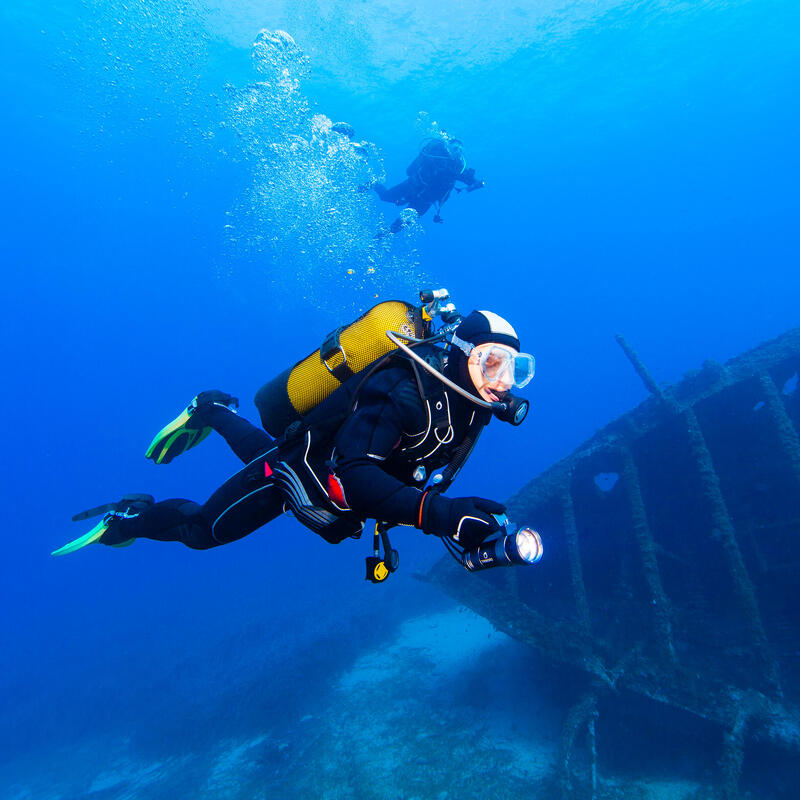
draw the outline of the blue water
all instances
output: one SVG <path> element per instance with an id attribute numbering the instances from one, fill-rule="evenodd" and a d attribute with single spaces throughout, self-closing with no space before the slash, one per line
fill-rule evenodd
<path id="1" fill-rule="evenodd" d="M 242 397 L 242 414 L 255 419 L 252 396 L 261 383 L 317 346 L 322 335 L 382 298 L 413 299 L 420 285 L 446 285 L 461 309 L 488 308 L 510 319 L 537 360 L 530 419 L 519 429 L 493 424 L 453 489 L 503 500 L 606 423 L 643 400 L 646 392 L 613 339 L 623 332 L 659 382 L 673 382 L 708 358 L 722 361 L 798 324 L 799 48 L 800 8 L 789 0 L 464 2 L 450 9 L 429 0 L 357 4 L 323 0 L 264 3 L 224 0 L 29 0 L 0 7 L 0 66 L 3 310 L 4 530 L 0 588 L 0 797 L 489 797 L 514 788 L 506 774 L 454 793 L 456 765 L 444 766 L 455 727 L 485 749 L 491 736 L 535 742 L 535 723 L 512 715 L 513 700 L 501 694 L 494 713 L 466 690 L 486 672 L 522 681 L 532 657 L 508 641 L 480 650 L 452 601 L 413 578 L 442 555 L 438 543 L 413 531 L 397 534 L 403 568 L 380 588 L 362 580 L 367 541 L 332 546 L 285 518 L 240 542 L 205 553 L 146 541 L 120 551 L 95 546 L 69 558 L 51 559 L 48 552 L 77 535 L 71 514 L 133 490 L 202 500 L 238 466 L 222 442 L 213 439 L 164 468 L 142 458 L 150 437 L 198 391 L 216 386 Z M 397 211 L 354 187 L 372 177 L 399 182 L 423 138 L 442 130 L 458 136 L 486 189 L 450 199 L 437 226 L 430 213 L 394 237 L 372 238 Z M 382 692 L 371 695 L 362 660 L 382 651 L 413 660 L 392 685 L 391 731 L 381 727 Z M 453 721 L 423 745 L 432 760 L 413 767 L 430 778 L 421 788 L 409 778 L 407 741 L 435 718 Z M 287 31 L 300 49 L 284 60 L 253 45 L 262 29 Z M 445 657 L 419 631 L 465 657 L 441 662 L 449 680 L 428 678 L 424 665 Z M 328 131 L 340 119 L 353 125 L 366 159 Z M 526 702 L 548 719 L 547 700 L 526 689 Z M 371 784 L 374 761 L 386 780 Z"/>

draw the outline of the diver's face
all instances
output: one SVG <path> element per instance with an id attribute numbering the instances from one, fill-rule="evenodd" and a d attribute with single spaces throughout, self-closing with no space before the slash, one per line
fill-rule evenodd
<path id="1" fill-rule="evenodd" d="M 484 400 L 490 402 L 498 402 L 512 388 L 514 379 L 513 359 L 514 351 L 504 345 L 490 342 L 474 347 L 468 359 L 468 369 L 470 378 L 480 397 Z"/>

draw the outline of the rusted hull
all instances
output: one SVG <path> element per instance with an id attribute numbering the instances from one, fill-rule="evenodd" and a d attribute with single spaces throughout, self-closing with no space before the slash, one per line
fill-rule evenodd
<path id="1" fill-rule="evenodd" d="M 800 611 L 795 583 L 800 568 L 800 391 L 796 387 L 800 364 L 800 328 L 721 365 L 711 362 L 665 390 L 657 387 L 626 343 L 621 343 L 652 394 L 642 405 L 607 426 L 509 500 L 509 516 L 541 531 L 546 556 L 537 567 L 467 574 L 450 560 L 439 562 L 427 577 L 505 632 L 559 662 L 571 664 L 592 676 L 595 685 L 629 690 L 719 723 L 728 733 L 728 758 L 736 759 L 736 748 L 750 735 L 796 751 L 800 748 Z"/>

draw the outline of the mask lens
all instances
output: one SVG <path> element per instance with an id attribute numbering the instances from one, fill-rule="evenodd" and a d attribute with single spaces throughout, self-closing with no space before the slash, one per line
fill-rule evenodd
<path id="1" fill-rule="evenodd" d="M 502 348 L 497 347 L 493 347 L 481 354 L 481 366 L 482 372 L 487 381 L 492 382 L 496 382 L 503 381 L 510 386 L 512 385 L 513 377 L 511 373 L 513 356 L 511 352 Z"/>
<path id="2" fill-rule="evenodd" d="M 535 362 L 533 356 L 525 353 L 519 353 L 495 346 L 481 354 L 480 360 L 482 372 L 486 380 L 491 383 L 502 382 L 511 387 L 521 388 L 529 383 L 535 373 Z"/>
<path id="3" fill-rule="evenodd" d="M 514 387 L 521 388 L 528 384 L 533 377 L 535 372 L 535 362 L 534 357 L 528 354 L 522 353 L 516 355 L 514 361 Z"/>

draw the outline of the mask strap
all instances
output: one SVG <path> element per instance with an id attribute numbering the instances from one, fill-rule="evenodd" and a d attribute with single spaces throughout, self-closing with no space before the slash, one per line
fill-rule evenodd
<path id="1" fill-rule="evenodd" d="M 451 344 L 458 347 L 468 358 L 475 346 L 471 343 L 461 339 L 454 333 L 451 336 Z"/>

